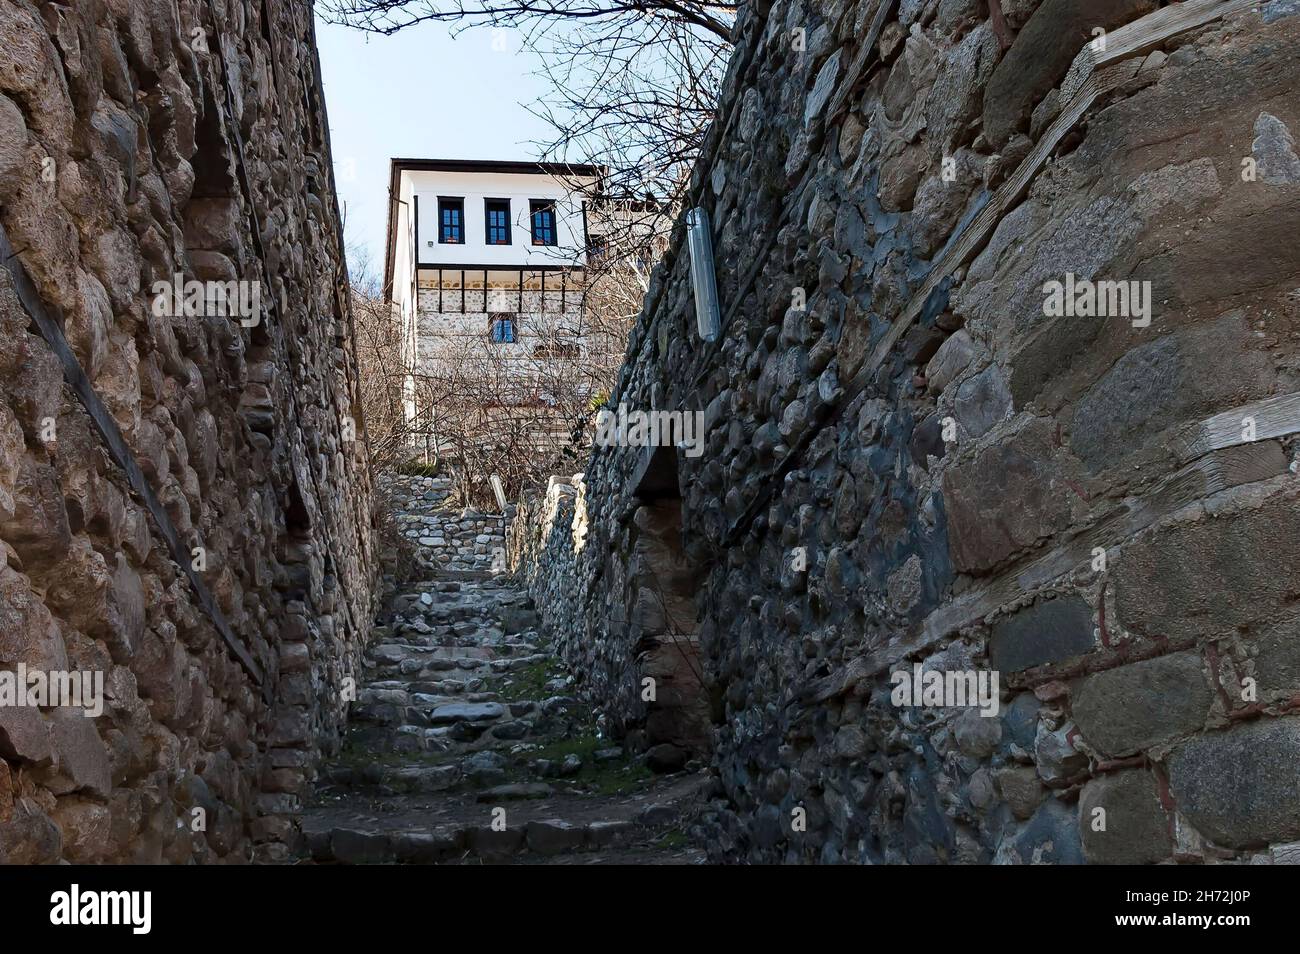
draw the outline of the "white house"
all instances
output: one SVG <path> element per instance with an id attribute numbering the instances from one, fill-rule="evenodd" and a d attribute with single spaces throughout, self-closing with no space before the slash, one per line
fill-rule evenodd
<path id="1" fill-rule="evenodd" d="M 543 365 L 577 360 L 585 347 L 584 315 L 588 235 L 588 208 L 598 191 L 600 170 L 596 166 L 516 161 L 392 159 L 384 290 L 402 327 L 410 385 L 407 392 L 407 420 L 424 417 L 426 408 L 417 407 L 415 381 L 431 375 L 456 357 L 463 363 L 469 350 L 485 353 L 508 369 L 528 401 L 527 384 L 556 370 Z"/>

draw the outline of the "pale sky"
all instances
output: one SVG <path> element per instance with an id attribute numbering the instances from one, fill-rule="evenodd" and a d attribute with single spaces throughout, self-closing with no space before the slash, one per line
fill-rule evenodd
<path id="1" fill-rule="evenodd" d="M 370 260 L 370 269 L 382 277 L 389 162 L 392 157 L 491 159 L 537 159 L 533 140 L 546 138 L 549 128 L 524 108 L 542 92 L 542 85 L 532 74 L 536 64 L 532 54 L 520 50 L 516 32 L 471 28 L 454 37 L 450 25 L 430 23 L 410 27 L 392 36 L 369 35 L 353 29 L 318 22 L 317 31 L 338 191 L 348 241 L 362 246 Z M 360 264 L 354 257 L 348 264 L 355 277 Z"/>

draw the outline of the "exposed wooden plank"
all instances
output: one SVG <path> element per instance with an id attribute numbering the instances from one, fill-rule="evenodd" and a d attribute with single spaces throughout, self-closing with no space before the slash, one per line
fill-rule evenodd
<path id="1" fill-rule="evenodd" d="M 1300 431 L 1300 393 L 1292 393 L 1266 399 L 1223 412 L 1186 428 L 1171 443 L 1181 460 L 1189 460 L 1219 449 L 1286 436 Z M 1254 432 L 1251 438 L 1246 423 L 1248 418 L 1254 424 Z"/>
<path id="2" fill-rule="evenodd" d="M 174 563 L 188 580 L 197 602 L 231 652 L 257 684 L 261 685 L 268 701 L 270 686 L 264 679 L 262 670 L 245 645 L 233 632 L 209 590 L 192 566 L 192 557 L 153 488 L 149 483 L 111 413 L 93 387 L 67 341 L 60 325 L 49 312 L 12 246 L 2 224 L 0 224 L 0 261 L 9 273 L 16 296 L 41 336 L 60 361 L 65 380 L 83 407 L 109 455 L 149 514 Z"/>
<path id="3" fill-rule="evenodd" d="M 1140 19 L 1105 34 L 1104 48 L 1091 43 L 1086 44 L 1075 59 L 1061 89 L 1062 98 L 1072 97 L 1092 72 L 1125 59 L 1149 52 L 1173 37 L 1233 13 L 1258 5 L 1259 0 L 1187 0 L 1160 9 Z"/>
<path id="4" fill-rule="evenodd" d="M 863 679 L 877 675 L 907 656 L 940 644 L 958 629 L 975 624 L 1000 607 L 1056 581 L 1091 561 L 1094 547 L 1112 549 L 1197 500 L 1234 487 L 1265 480 L 1286 473 L 1288 463 L 1279 443 L 1270 440 L 1217 450 L 1164 477 L 1148 495 L 1094 525 L 1063 546 L 1047 554 L 1020 563 L 979 589 L 971 590 L 931 613 L 918 629 L 852 660 L 846 667 L 808 685 L 798 696 L 802 703 L 820 702 L 844 692 Z"/>
<path id="5" fill-rule="evenodd" d="M 788 471 L 817 433 L 837 420 L 841 412 L 863 392 L 904 334 L 925 309 L 933 293 L 981 248 L 1006 213 L 1022 198 L 1033 179 L 1066 133 L 1075 126 L 1097 99 L 1134 76 L 1142 61 L 1136 55 L 1182 32 L 1252 5 L 1253 0 L 1188 0 L 1159 10 L 1108 34 L 1105 52 L 1095 51 L 1089 60 L 1090 43 L 1079 54 L 1089 66 L 1078 82 L 1078 90 L 1014 172 L 955 242 L 947 247 L 897 318 L 852 379 L 846 384 L 842 398 L 778 463 L 763 487 L 725 534 L 722 543 L 731 545 L 769 501 L 779 477 Z M 849 94 L 853 71 L 837 92 L 829 117 L 834 115 L 836 103 Z M 893 5 L 884 0 L 877 15 Z M 860 69 L 861 51 L 852 70 Z"/>
<path id="6" fill-rule="evenodd" d="M 1008 181 L 994 195 L 956 241 L 951 243 L 931 269 L 903 312 L 898 316 L 867 359 L 846 385 L 843 397 L 817 425 L 807 429 L 800 439 L 778 463 L 758 494 L 729 528 L 723 542 L 731 545 L 771 498 L 778 477 L 790 469 L 819 431 L 836 421 L 841 413 L 864 391 L 899 340 L 924 309 L 931 295 L 986 239 L 1000 220 L 1019 198 L 1055 146 L 1101 93 L 1128 79 L 1137 68 L 1137 62 L 1131 62 L 1090 77 L 1085 89 L 1046 130 L 1039 142 Z"/>
<path id="7" fill-rule="evenodd" d="M 955 243 L 933 267 L 899 320 L 905 327 L 892 329 L 886 339 L 891 347 L 920 312 L 931 292 L 970 258 L 972 253 L 981 246 L 997 224 L 1023 195 L 1031 181 L 1067 132 L 1074 127 L 1096 100 L 1134 75 L 1140 63 L 1136 57 L 1178 34 L 1252 5 L 1257 0 L 1188 0 L 1163 8 L 1107 34 L 1104 52 L 1096 50 L 1091 42 L 1085 45 L 1076 59 L 1075 64 L 1086 64 L 1086 73 L 1077 80 L 1077 90 L 1061 90 L 1068 103 L 1008 180 L 996 193 L 959 242 Z M 882 352 L 885 340 L 876 351 Z"/>
<path id="8" fill-rule="evenodd" d="M 1099 97 L 1122 84 L 1136 72 L 1138 61 L 1130 61 L 1095 73 L 1088 78 L 1080 92 L 1045 131 L 1034 147 L 1009 178 L 994 194 L 987 205 L 962 235 L 938 260 L 890 331 L 878 346 L 870 362 L 863 367 L 872 375 L 885 355 L 922 311 L 929 296 L 940 283 L 948 279 L 982 247 L 1003 217 L 1020 201 L 1033 179 L 1056 147 Z"/>
<path id="9" fill-rule="evenodd" d="M 1021 596 L 1054 581 L 1090 559 L 1094 547 L 1113 548 L 1167 516 L 1197 500 L 1241 484 L 1259 481 L 1285 473 L 1288 463 L 1278 443 L 1270 441 L 1209 455 L 1165 477 L 1146 495 L 1129 508 L 1103 520 L 1061 548 L 1018 567 L 931 614 L 924 625 L 928 638 L 941 638 Z"/>
<path id="10" fill-rule="evenodd" d="M 1135 55 L 1148 53 L 1156 46 L 1180 34 L 1226 16 L 1259 5 L 1260 0 L 1184 0 L 1169 5 L 1133 22 L 1117 28 L 1107 33 L 1105 48 L 1098 56 L 1098 66 L 1104 66 Z"/>
<path id="11" fill-rule="evenodd" d="M 873 53 L 885 23 L 898 0 L 880 0 L 875 15 L 854 59 L 835 93 L 825 114 L 825 123 L 828 127 L 847 106 L 849 99 L 860 81 L 865 75 L 871 62 Z"/>

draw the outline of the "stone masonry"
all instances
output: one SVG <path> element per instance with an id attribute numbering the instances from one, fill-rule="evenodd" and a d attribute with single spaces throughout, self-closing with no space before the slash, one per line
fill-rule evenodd
<path id="1" fill-rule="evenodd" d="M 103 675 L 103 711 L 92 719 L 77 707 L 0 703 L 0 862 L 204 862 L 286 857 L 290 821 L 323 749 L 334 749 L 373 612 L 371 481 L 359 415 L 351 314 L 310 3 L 300 0 L 0 0 L 0 440 L 0 673 L 85 671 Z M 220 282 L 259 290 L 262 307 L 244 317 L 161 305 L 155 283 Z"/>
<path id="2" fill-rule="evenodd" d="M 807 863 L 1014 863 L 1274 861 L 1300 839 L 1300 581 L 1300 486 L 1297 469 L 1300 416 L 1300 6 L 1291 1 L 999 0 L 1007 28 L 995 27 L 985 0 L 773 0 L 743 7 L 720 111 L 692 180 L 690 203 L 710 212 L 722 316 L 718 341 L 698 336 L 682 226 L 654 279 L 609 405 L 701 413 L 707 442 L 697 458 L 668 447 L 597 446 L 585 471 L 523 501 L 510 535 L 511 556 L 561 654 L 618 739 L 706 755 L 715 781 L 703 828 L 714 860 Z M 895 704 L 894 686 L 915 673 L 998 675 L 995 716 L 941 696 L 925 704 Z M 1052 313 L 1046 290 L 1069 281 L 1147 284 L 1149 311 Z M 700 712 L 708 714 L 702 739 L 687 731 Z"/>
<path id="3" fill-rule="evenodd" d="M 454 571 L 505 569 L 504 545 L 506 524 L 513 516 L 513 506 L 504 514 L 487 514 L 468 509 L 452 512 L 449 500 L 452 490 L 451 478 L 414 476 L 385 473 L 378 478 L 379 491 L 403 538 L 410 542 L 431 568 Z"/>

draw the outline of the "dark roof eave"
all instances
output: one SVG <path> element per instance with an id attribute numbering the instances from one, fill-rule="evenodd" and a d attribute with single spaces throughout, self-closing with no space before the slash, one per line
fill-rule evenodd
<path id="1" fill-rule="evenodd" d="M 392 158 L 393 169 L 417 171 L 455 171 L 494 172 L 510 174 L 540 174 L 557 176 L 568 175 L 598 178 L 604 171 L 604 167 L 595 164 L 532 161 L 470 160 L 443 159 Z"/>
<path id="2" fill-rule="evenodd" d="M 383 294 L 386 301 L 392 302 L 393 269 L 395 256 L 394 233 L 400 190 L 400 175 L 402 171 L 446 171 L 493 172 L 511 174 L 541 174 L 545 175 L 590 177 L 599 180 L 606 170 L 604 166 L 593 164 L 533 161 L 470 160 L 403 158 L 394 157 L 390 161 L 389 205 L 386 232 Z"/>

